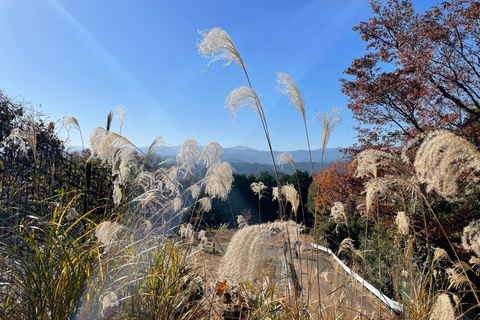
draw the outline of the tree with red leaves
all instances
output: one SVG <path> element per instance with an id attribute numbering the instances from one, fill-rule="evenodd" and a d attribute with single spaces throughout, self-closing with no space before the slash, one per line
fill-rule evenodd
<path id="1" fill-rule="evenodd" d="M 319 213 L 328 213 L 335 202 L 342 202 L 347 212 L 348 211 L 355 211 L 357 198 L 359 197 L 363 188 L 363 181 L 354 177 L 355 168 L 355 162 L 351 162 L 337 161 L 321 172 L 321 173 L 314 175 L 314 182 L 318 184 L 318 191 L 315 198 L 315 204 Z"/>
<path id="2" fill-rule="evenodd" d="M 411 0 L 390 0 L 385 3 L 374 0 L 370 3 L 374 16 L 367 22 L 361 22 L 352 29 L 358 31 L 368 44 L 366 48 L 370 52 L 354 61 L 344 73 L 353 77 L 353 80 L 341 79 L 343 93 L 350 99 L 349 107 L 360 125 L 358 129 L 360 144 L 365 147 L 381 144 L 391 145 L 422 132 L 441 128 L 454 131 L 478 145 L 480 134 L 480 2 L 472 0 L 450 0 L 434 6 L 422 14 L 416 13 Z"/>

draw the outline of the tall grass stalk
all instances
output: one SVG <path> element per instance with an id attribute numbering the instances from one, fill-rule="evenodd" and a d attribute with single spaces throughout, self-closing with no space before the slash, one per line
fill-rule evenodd
<path id="1" fill-rule="evenodd" d="M 223 65 L 226 66 L 234 62 L 241 67 L 245 74 L 249 87 L 240 87 L 232 91 L 229 95 L 226 101 L 226 108 L 235 115 L 240 107 L 248 107 L 254 109 L 259 115 L 269 148 L 273 164 L 276 181 L 280 193 L 281 187 L 275 160 L 266 118 L 260 101 L 251 84 L 244 62 L 230 37 L 225 31 L 217 27 L 212 29 L 198 32 L 203 36 L 201 41 L 197 44 L 198 50 L 201 55 L 207 58 L 213 58 L 207 66 L 216 61 L 222 59 L 229 60 Z M 282 206 L 279 202 L 279 213 L 281 219 L 285 219 L 285 214 Z"/>

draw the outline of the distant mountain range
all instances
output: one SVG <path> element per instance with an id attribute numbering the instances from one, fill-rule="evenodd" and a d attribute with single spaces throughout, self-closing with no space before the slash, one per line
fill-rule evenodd
<path id="1" fill-rule="evenodd" d="M 264 171 L 273 171 L 272 158 L 270 152 L 258 150 L 243 146 L 236 146 L 229 148 L 224 148 L 224 152 L 221 161 L 230 163 L 237 174 L 258 174 Z M 295 163 L 297 170 L 302 170 L 311 171 L 310 159 L 308 150 L 298 150 L 294 151 L 289 151 Z M 323 161 L 325 166 L 339 159 L 344 155 L 339 148 L 326 148 Z M 157 154 L 166 159 L 175 159 L 181 147 L 169 146 L 157 150 Z M 321 149 L 311 150 L 314 167 L 314 171 L 318 172 L 320 167 Z M 285 164 L 282 169 L 277 167 L 279 172 L 286 174 L 293 174 L 293 169 L 291 165 Z M 278 155 L 285 151 L 274 151 L 275 160 Z M 145 153 L 148 151 L 148 147 L 140 147 L 141 151 Z M 80 147 L 70 147 L 78 152 L 83 149 Z"/>
<path id="2" fill-rule="evenodd" d="M 234 167 L 235 173 L 244 174 L 258 173 L 264 171 L 273 171 L 272 158 L 270 152 L 258 150 L 243 146 L 236 146 L 229 148 L 224 148 L 224 152 L 221 161 L 228 162 Z M 304 170 L 311 171 L 310 159 L 308 150 L 298 150 L 294 151 L 289 151 L 293 159 L 298 170 Z M 344 155 L 340 152 L 340 148 L 326 148 L 323 161 L 325 165 L 335 161 Z M 164 147 L 156 152 L 162 157 L 175 159 L 181 147 Z M 314 171 L 318 171 L 320 167 L 321 149 L 311 150 L 314 166 Z M 283 169 L 278 168 L 278 170 L 289 175 L 293 173 L 293 169 L 291 165 L 285 164 Z M 274 151 L 275 160 L 278 155 L 285 151 Z M 140 148 L 143 149 L 147 152 L 148 148 Z"/>

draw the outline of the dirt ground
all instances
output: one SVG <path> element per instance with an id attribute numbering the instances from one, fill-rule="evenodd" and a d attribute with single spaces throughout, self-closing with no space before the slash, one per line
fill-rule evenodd
<path id="1" fill-rule="evenodd" d="M 284 286 L 278 286 L 284 291 L 290 291 L 290 295 L 283 291 L 284 296 L 295 296 L 295 290 L 298 297 L 308 305 L 326 310 L 335 318 L 342 315 L 353 319 L 361 313 L 368 316 L 372 319 L 387 319 L 392 315 L 382 302 L 349 275 L 328 255 L 323 252 L 311 248 L 301 247 L 299 257 L 292 259 L 293 263 L 286 263 L 284 259 L 283 246 L 280 242 L 269 247 L 266 252 L 269 257 L 269 262 L 280 266 L 285 266 L 289 271 L 283 271 L 282 279 L 276 280 Z M 216 271 L 220 265 L 223 254 L 227 249 L 230 240 L 237 230 L 229 230 L 219 235 L 214 232 L 207 232 L 206 236 L 210 242 L 215 243 L 215 252 L 206 249 L 199 259 L 207 270 L 211 270 L 208 277 L 212 283 L 217 283 Z M 301 242 L 313 242 L 312 236 L 301 235 Z M 290 279 L 285 283 L 287 273 L 296 276 Z M 280 277 L 278 271 L 276 277 Z"/>

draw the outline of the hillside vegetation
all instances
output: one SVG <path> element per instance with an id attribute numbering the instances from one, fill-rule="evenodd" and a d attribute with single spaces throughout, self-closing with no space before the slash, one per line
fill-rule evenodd
<path id="1" fill-rule="evenodd" d="M 219 27 L 199 32 L 198 53 L 214 62 L 221 59 L 226 66 L 233 64 L 245 73 L 244 83 L 227 95 L 226 108 L 235 117 L 238 112 L 255 112 L 264 131 L 271 168 L 255 175 L 235 174 L 231 164 L 225 161 L 223 147 L 214 141 L 201 148 L 196 139 L 186 139 L 174 159 L 165 159 L 156 152 L 167 144 L 160 134 L 147 149 L 137 148 L 121 131 L 126 112 L 120 109 L 107 115 L 106 127 L 98 127 L 88 134 L 90 149 L 83 146 L 80 152 L 68 152 L 56 132 L 60 126 L 79 132 L 85 142 L 87 138 L 74 114 L 57 123 L 49 122 L 33 106 L 12 100 L 0 91 L 0 319 L 429 319 L 475 319 L 480 312 L 480 216 L 480 37 L 480 3 L 473 0 L 448 0 L 420 14 L 414 11 L 410 0 L 393 0 L 385 2 L 371 1 L 372 18 L 353 27 L 366 43 L 367 53 L 352 62 L 340 84 L 358 125 L 358 144 L 345 149 L 345 157 L 327 166 L 327 145 L 342 117 L 339 108 L 313 115 L 322 130 L 319 168 L 315 167 L 311 154 L 305 102 L 292 77 L 280 71 L 277 75 L 279 94 L 284 94 L 305 125 L 305 141 L 298 142 L 309 149 L 307 168 L 298 165 L 290 153 L 274 153 L 268 123 L 260 97 L 251 85 L 246 63 L 228 34 Z M 396 309 L 372 297 L 359 282 L 340 270 L 342 264 L 398 304 Z M 334 252 L 342 261 L 324 260 L 321 252 Z M 292 174 L 281 174 L 287 166 Z"/>

